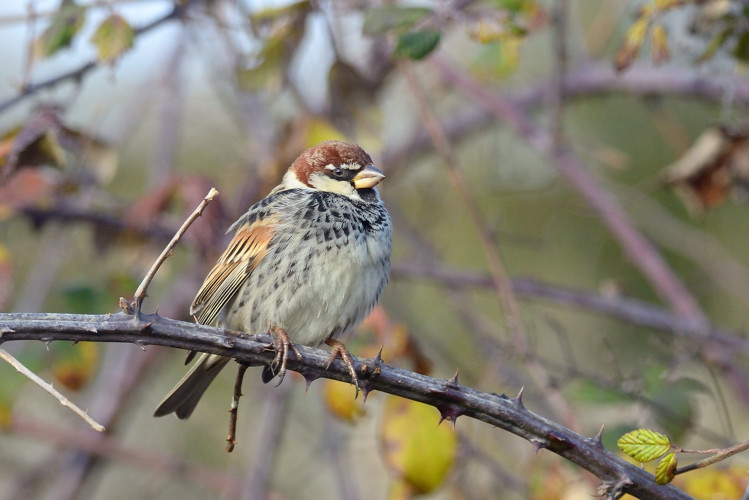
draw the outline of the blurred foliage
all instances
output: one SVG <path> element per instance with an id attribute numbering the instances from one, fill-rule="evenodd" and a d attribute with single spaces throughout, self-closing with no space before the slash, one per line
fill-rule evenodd
<path id="1" fill-rule="evenodd" d="M 381 433 L 380 438 L 385 461 L 398 480 L 392 486 L 390 498 L 410 498 L 415 495 L 429 493 L 442 485 L 456 458 L 457 448 L 457 438 L 455 432 L 447 425 L 435 426 L 435 409 L 424 404 L 403 399 L 396 396 L 387 396 L 383 413 L 381 417 Z"/>
<path id="2" fill-rule="evenodd" d="M 740 62 L 749 62 L 749 9 L 743 2 L 727 0 L 649 0 L 639 9 L 635 20 L 628 29 L 624 41 L 615 56 L 615 66 L 618 71 L 624 70 L 632 64 L 644 43 L 649 39 L 652 62 L 657 65 L 670 60 L 670 53 L 667 27 L 660 21 L 673 12 L 679 13 L 684 12 L 687 7 L 696 6 L 690 13 L 691 18 L 690 27 L 692 34 L 702 40 L 704 48 L 695 62 L 701 63 L 711 59 L 722 49 Z"/>
<path id="3" fill-rule="evenodd" d="M 125 18 L 116 14 L 112 14 L 99 25 L 92 37 L 91 41 L 97 48 L 98 57 L 101 62 L 108 63 L 112 63 L 125 52 L 132 47 L 134 40 L 134 31 Z"/>
<path id="4" fill-rule="evenodd" d="M 161 1 L 162 18 L 140 5 L 66 0 L 28 20 L 28 55 L 21 40 L 3 45 L 5 80 L 21 83 L 0 93 L 0 110 L 19 95 L 27 107 L 0 113 L 0 311 L 35 309 L 85 313 L 115 312 L 119 296 L 130 296 L 162 245 L 212 185 L 222 194 L 191 228 L 150 289 L 146 307 L 185 320 L 195 290 L 225 242 L 224 231 L 248 205 L 269 192 L 302 149 L 325 139 L 360 142 L 388 175 L 380 191 L 395 220 L 394 274 L 383 300 L 350 343 L 356 356 L 381 356 L 386 363 L 447 379 L 459 368 L 462 383 L 490 392 L 515 394 L 524 385 L 526 406 L 555 420 L 561 417 L 550 396 L 560 390 L 581 434 L 592 435 L 605 423 L 604 444 L 617 439 L 639 460 L 661 459 L 653 469 L 659 482 L 670 482 L 678 459 L 671 441 L 722 446 L 747 432 L 746 397 L 736 382 L 745 374 L 744 361 L 722 359 L 704 369 L 713 352 L 680 336 L 593 313 L 580 305 L 524 296 L 520 312 L 529 332 L 528 347 L 521 348 L 511 336 L 494 288 L 485 286 L 489 268 L 473 225 L 430 142 L 396 63 L 411 64 L 445 130 L 471 191 L 510 274 L 609 300 L 636 298 L 666 313 L 662 300 L 599 218 L 566 183 L 535 142 L 514 134 L 471 95 L 441 80 L 432 56 L 524 111 L 544 135 L 553 112 L 548 96 L 556 86 L 555 2 L 500 0 L 444 3 L 290 2 Z M 739 82 L 749 55 L 748 12 L 740 1 L 649 0 L 637 2 L 571 2 L 567 28 L 569 95 L 563 93 L 563 143 L 621 203 L 715 323 L 740 331 L 745 325 L 749 230 L 746 217 L 747 135 Z M 498 430 L 460 419 L 457 432 L 431 407 L 374 393 L 354 401 L 352 386 L 326 381 L 312 384 L 306 397 L 294 393 L 283 414 L 284 437 L 264 459 L 274 461 L 269 488 L 300 498 L 331 498 L 346 485 L 333 484 L 335 464 L 343 464 L 355 489 L 368 498 L 426 496 L 433 498 L 570 498 L 590 496 L 596 488 L 584 474 Z M 221 456 L 230 377 L 221 378 L 189 423 L 151 419 L 151 410 L 182 369 L 182 352 L 138 373 L 140 389 L 121 403 L 128 418 L 112 422 L 110 436 L 148 454 L 155 450 L 215 467 L 214 473 L 246 475 L 261 425 L 267 387 L 248 381 L 240 410 L 241 442 L 232 456 Z M 111 373 L 125 373 L 114 346 L 57 344 L 24 346 L 18 357 L 31 368 L 67 386 L 89 408 L 118 391 L 89 383 Z M 698 75 L 696 67 L 729 81 L 720 97 L 661 85 L 651 92 L 628 86 L 627 76 L 609 86 L 588 78 L 586 67 L 609 68 L 641 76 L 658 64 L 664 76 Z M 21 417 L 56 419 L 58 409 L 20 376 L 0 374 L 0 424 L 10 435 Z M 136 479 L 141 497 L 166 488 L 163 498 L 227 496 L 225 478 L 207 486 L 202 475 L 180 476 L 180 466 L 167 477 L 152 472 Z M 676 477 L 673 482 L 700 499 L 711 493 L 738 498 L 747 484 L 746 471 L 715 467 Z M 0 442 L 0 495 L 55 450 L 17 450 Z M 85 492 L 93 499 L 133 485 L 125 454 L 106 458 L 106 474 Z M 549 373 L 549 386 L 539 385 L 528 365 L 537 358 Z M 37 93 L 32 84 L 68 72 L 74 75 Z M 92 62 L 106 71 L 75 71 Z M 685 38 L 694 44 L 693 54 L 682 49 Z M 149 462 L 135 463 L 140 475 Z"/>

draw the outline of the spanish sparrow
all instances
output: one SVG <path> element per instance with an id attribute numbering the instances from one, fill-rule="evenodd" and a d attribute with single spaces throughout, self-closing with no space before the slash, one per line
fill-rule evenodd
<path id="1" fill-rule="evenodd" d="M 255 204 L 229 228 L 234 237 L 200 288 L 190 310 L 198 322 L 253 333 L 271 330 L 278 353 L 274 362 L 263 370 L 263 380 L 267 382 L 277 375 L 283 377 L 288 350 L 296 351 L 292 343 L 317 346 L 325 342 L 333 347 L 331 360 L 340 353 L 356 384 L 356 374 L 347 351 L 336 338 L 356 328 L 378 302 L 389 277 L 392 227 L 388 213 L 374 187 L 386 176 L 374 167 L 368 154 L 359 146 L 337 141 L 326 141 L 306 150 L 294 161 L 279 185 L 265 198 Z M 174 412 L 181 420 L 189 417 L 208 386 L 231 358 L 204 353 L 155 411 L 155 417 Z"/>

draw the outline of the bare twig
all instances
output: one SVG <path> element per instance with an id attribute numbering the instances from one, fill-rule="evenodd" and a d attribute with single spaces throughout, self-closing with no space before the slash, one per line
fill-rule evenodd
<path id="1" fill-rule="evenodd" d="M 0 102 L 0 114 L 21 102 L 28 97 L 42 90 L 53 87 L 68 80 L 80 81 L 87 73 L 100 66 L 98 60 L 93 59 L 84 63 L 78 67 L 45 80 L 34 83 L 25 84 L 16 95 Z M 177 18 L 181 15 L 189 2 L 183 4 L 176 4 L 170 12 L 135 30 L 135 36 L 140 35 L 153 29 L 170 20 Z"/>
<path id="2" fill-rule="evenodd" d="M 685 473 L 696 469 L 703 468 L 726 459 L 743 451 L 749 449 L 749 440 L 722 450 L 717 450 L 713 449 L 709 450 L 688 450 L 677 448 L 676 451 L 686 453 L 714 453 L 716 454 L 702 460 L 677 469 L 674 473 L 676 475 Z"/>
<path id="3" fill-rule="evenodd" d="M 242 384 L 245 373 L 248 367 L 247 365 L 240 364 L 238 370 L 235 383 L 232 401 L 229 412 L 230 416 L 229 430 L 226 442 L 227 440 L 226 452 L 232 452 L 237 443 L 236 438 L 236 432 L 238 412 L 239 401 L 242 395 Z"/>
<path id="4" fill-rule="evenodd" d="M 88 414 L 73 403 L 58 391 L 50 384 L 44 381 L 21 363 L 7 351 L 0 349 L 0 359 L 4 360 L 29 379 L 42 388 L 58 400 L 61 406 L 65 406 L 79 416 L 95 430 L 102 433 L 106 429 L 91 418 Z"/>
<path id="5" fill-rule="evenodd" d="M 215 188 L 211 188 L 209 192 L 190 216 L 185 221 L 175 234 L 171 241 L 167 245 L 149 270 L 137 289 L 132 302 L 128 304 L 121 298 L 121 303 L 130 313 L 140 314 L 142 303 L 147 295 L 147 289 L 156 273 L 165 260 L 172 255 L 174 248 L 182 236 L 189 227 L 202 213 L 205 208 L 215 196 L 219 194 Z"/>
<path id="6" fill-rule="evenodd" d="M 554 54 L 553 61 L 553 69 L 549 99 L 551 117 L 550 134 L 552 138 L 554 151 L 560 151 L 564 143 L 563 132 L 564 122 L 564 80 L 567 70 L 567 39 L 566 35 L 568 10 L 568 0 L 555 0 L 553 10 L 553 23 L 552 50 Z"/>

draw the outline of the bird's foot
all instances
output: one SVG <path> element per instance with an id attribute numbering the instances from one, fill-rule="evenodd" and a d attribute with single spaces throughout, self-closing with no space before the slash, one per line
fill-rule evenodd
<path id="1" fill-rule="evenodd" d="M 276 385 L 280 385 L 284 378 L 287 370 L 287 362 L 290 351 L 294 353 L 299 361 L 302 359 L 301 354 L 290 340 L 287 333 L 282 328 L 275 326 L 271 326 L 269 332 L 273 340 L 272 347 L 276 354 L 274 360 L 268 365 L 264 367 L 262 374 L 262 379 L 265 384 L 277 376 L 279 379 Z"/>
<path id="2" fill-rule="evenodd" d="M 325 341 L 325 343 L 332 348 L 326 369 L 329 367 L 336 357 L 340 356 L 343 361 L 346 365 L 351 376 L 353 384 L 355 385 L 356 391 L 356 397 L 358 397 L 359 389 L 358 379 L 352 357 L 343 343 L 328 337 Z"/>

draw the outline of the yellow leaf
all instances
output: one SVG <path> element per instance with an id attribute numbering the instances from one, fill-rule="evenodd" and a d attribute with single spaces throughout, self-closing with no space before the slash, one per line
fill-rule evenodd
<path id="1" fill-rule="evenodd" d="M 668 37 L 664 25 L 658 24 L 653 26 L 650 34 L 651 46 L 651 56 L 653 64 L 657 65 L 661 64 L 669 59 L 670 55 L 668 44 Z"/>
<path id="2" fill-rule="evenodd" d="M 657 459 L 671 450 L 671 444 L 669 439 L 666 435 L 647 429 L 636 429 L 624 435 L 617 441 L 617 445 L 621 451 L 640 462 L 648 462 Z"/>
<path id="3" fill-rule="evenodd" d="M 655 475 L 657 483 L 662 485 L 667 484 L 673 480 L 675 471 L 677 467 L 677 459 L 675 453 L 672 452 L 667 454 L 658 464 Z"/>
<path id="4" fill-rule="evenodd" d="M 97 48 L 98 54 L 98 58 L 101 62 L 108 63 L 112 62 L 133 46 L 134 38 L 134 30 L 126 20 L 121 16 L 116 14 L 112 14 L 101 23 L 91 37 L 91 41 Z"/>
<path id="5" fill-rule="evenodd" d="M 425 494 L 435 490 L 443 483 L 455 460 L 457 445 L 457 438 L 453 429 L 446 425 L 438 426 L 438 415 L 433 407 L 394 396 L 391 396 L 386 400 L 381 429 L 382 448 L 387 466 L 416 493 Z"/>
<path id="6" fill-rule="evenodd" d="M 356 394 L 354 386 L 350 384 L 328 379 L 324 380 L 324 399 L 330 412 L 337 417 L 348 422 L 353 422 L 365 413 L 362 398 L 355 399 Z"/>
<path id="7" fill-rule="evenodd" d="M 630 27 L 627 32 L 624 43 L 615 54 L 615 67 L 617 71 L 621 71 L 627 68 L 634 61 L 645 38 L 650 22 L 646 17 L 642 17 L 634 22 Z"/>

